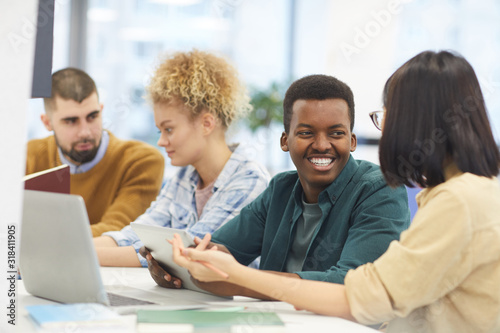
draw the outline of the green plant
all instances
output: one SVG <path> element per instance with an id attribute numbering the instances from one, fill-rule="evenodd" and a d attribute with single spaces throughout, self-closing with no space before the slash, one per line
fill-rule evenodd
<path id="1" fill-rule="evenodd" d="M 260 127 L 264 127 L 268 128 L 273 122 L 282 123 L 283 119 L 283 110 L 282 105 L 284 93 L 281 85 L 274 81 L 268 88 L 262 89 L 253 88 L 250 95 L 251 99 L 250 103 L 253 107 L 252 112 L 248 115 L 247 120 L 249 128 L 254 132 Z"/>

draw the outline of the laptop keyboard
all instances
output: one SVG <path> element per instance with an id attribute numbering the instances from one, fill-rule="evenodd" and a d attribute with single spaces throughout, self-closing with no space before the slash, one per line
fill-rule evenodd
<path id="1" fill-rule="evenodd" d="M 138 305 L 155 304 L 157 303 L 137 299 L 112 293 L 107 293 L 111 307 L 112 306 L 119 306 Z"/>

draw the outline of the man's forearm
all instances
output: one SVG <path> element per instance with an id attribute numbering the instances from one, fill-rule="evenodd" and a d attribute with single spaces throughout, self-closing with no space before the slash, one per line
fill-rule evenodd
<path id="1" fill-rule="evenodd" d="M 243 296 L 250 297 L 263 300 L 276 300 L 275 298 L 262 294 L 254 290 L 238 285 L 227 282 L 203 282 L 195 280 L 195 281 L 201 288 L 217 295 L 224 296 Z M 298 275 L 294 273 L 281 272 L 271 271 L 263 271 L 265 272 L 288 277 L 300 279 Z"/>
<path id="2" fill-rule="evenodd" d="M 320 281 L 315 281 L 292 278 L 289 277 L 297 274 L 271 272 L 273 273 L 252 269 L 241 265 L 238 269 L 229 273 L 229 280 L 236 284 L 245 285 L 253 289 L 258 290 L 263 294 L 268 295 L 268 299 L 273 299 L 289 303 L 300 309 L 308 310 L 319 314 L 335 316 L 354 321 L 347 298 L 344 285 Z"/>

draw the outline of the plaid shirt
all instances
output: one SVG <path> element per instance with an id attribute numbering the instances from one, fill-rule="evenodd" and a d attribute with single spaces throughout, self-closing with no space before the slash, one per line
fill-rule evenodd
<path id="1" fill-rule="evenodd" d="M 192 236 L 198 236 L 202 238 L 207 233 L 212 233 L 227 222 L 239 214 L 240 210 L 255 199 L 267 186 L 270 178 L 269 174 L 265 168 L 256 162 L 248 160 L 244 155 L 241 148 L 237 147 L 214 183 L 213 194 L 206 204 L 200 217 L 198 217 L 194 195 L 199 179 L 198 173 L 191 165 L 182 168 L 170 179 L 166 182 L 158 196 L 145 213 L 138 217 L 134 223 L 140 223 L 168 227 L 178 229 L 184 229 Z M 143 245 L 139 238 L 129 225 L 118 231 L 107 232 L 102 235 L 112 237 L 119 246 L 133 246 L 137 253 Z M 138 252 L 138 257 L 144 267 L 147 267 L 147 262 Z"/>

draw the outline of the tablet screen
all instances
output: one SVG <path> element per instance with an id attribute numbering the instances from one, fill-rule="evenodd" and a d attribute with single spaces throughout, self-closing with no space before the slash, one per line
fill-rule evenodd
<path id="1" fill-rule="evenodd" d="M 178 265 L 173 261 L 172 252 L 172 245 L 166 241 L 173 239 L 175 233 L 180 235 L 185 247 L 196 246 L 191 236 L 184 230 L 170 228 L 136 223 L 132 222 L 130 225 L 143 243 L 150 251 L 154 259 L 170 274 L 182 280 L 183 287 L 187 289 L 209 293 L 209 292 L 198 287 L 191 279 L 188 270 Z"/>

